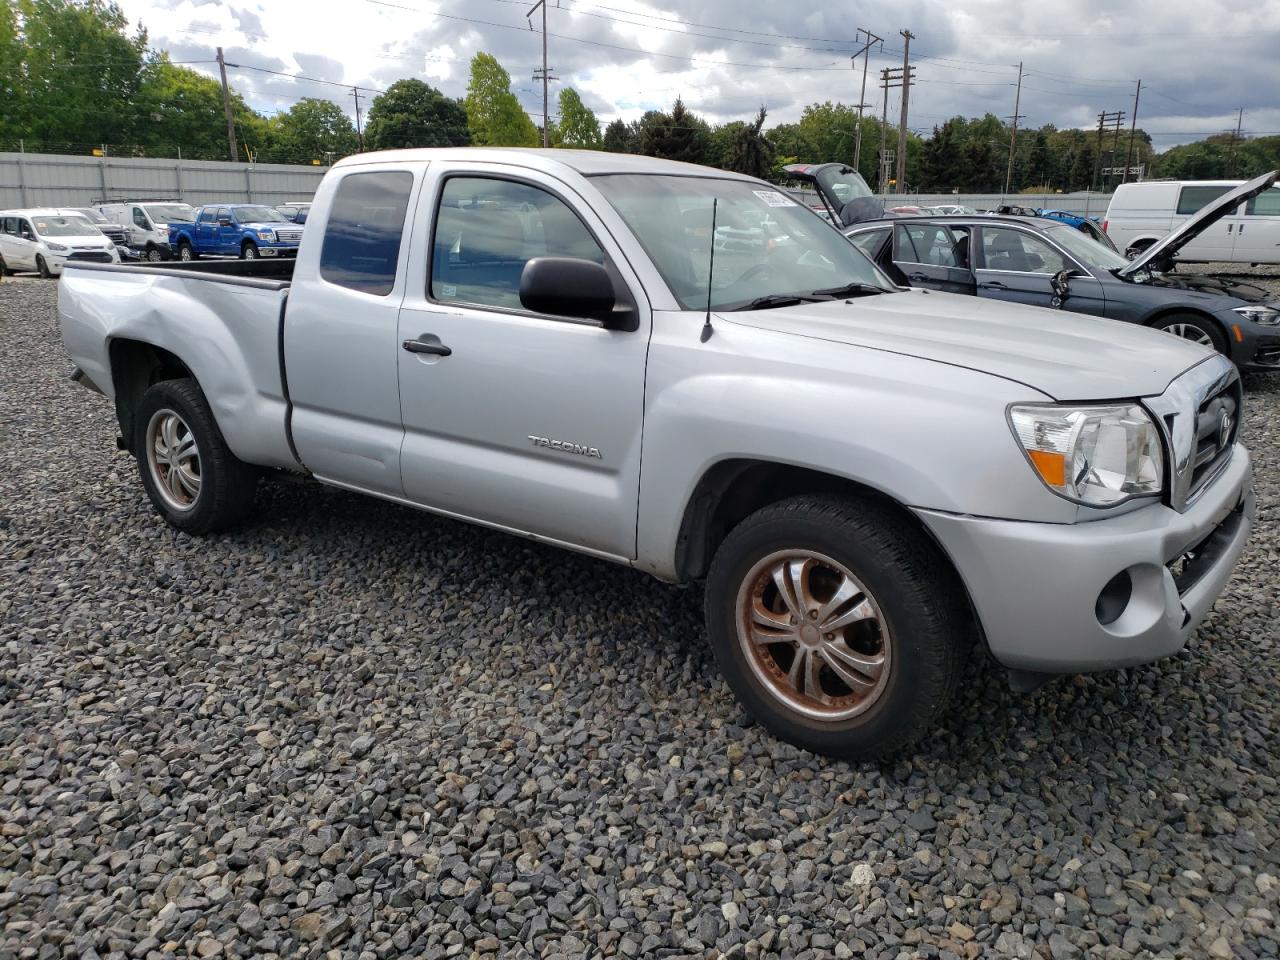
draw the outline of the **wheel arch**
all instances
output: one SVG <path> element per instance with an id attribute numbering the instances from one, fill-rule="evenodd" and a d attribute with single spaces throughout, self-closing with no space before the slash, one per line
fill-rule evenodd
<path id="1" fill-rule="evenodd" d="M 1221 320 L 1209 312 L 1193 306 L 1177 305 L 1168 305 L 1159 308 L 1143 318 L 1142 325 L 1153 328 L 1158 322 L 1177 315 L 1185 315 L 1206 321 L 1219 332 L 1228 348 L 1228 357 L 1235 342 L 1232 333 Z"/>
<path id="2" fill-rule="evenodd" d="M 132 448 L 134 432 L 134 414 L 143 395 L 154 384 L 162 381 L 189 378 L 196 379 L 190 367 L 173 352 L 137 339 L 118 338 L 111 341 L 108 348 L 116 411 L 126 448 L 137 455 Z"/>

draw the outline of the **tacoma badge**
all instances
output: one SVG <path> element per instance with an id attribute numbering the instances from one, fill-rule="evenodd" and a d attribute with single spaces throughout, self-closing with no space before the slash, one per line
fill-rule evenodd
<path id="1" fill-rule="evenodd" d="M 602 454 L 598 448 L 539 436 L 529 435 L 528 440 L 536 446 L 549 448 L 591 458 L 602 459 Z"/>

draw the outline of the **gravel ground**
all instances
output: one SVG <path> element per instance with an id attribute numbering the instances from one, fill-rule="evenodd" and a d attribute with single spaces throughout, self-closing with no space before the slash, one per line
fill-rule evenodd
<path id="1" fill-rule="evenodd" d="M 1276 957 L 1280 950 L 1280 803 L 1277 527 L 1280 378 L 1250 378 L 1247 435 L 1258 461 L 1262 522 L 1225 597 L 1183 654 L 1148 668 L 1056 681 L 1029 698 L 1010 694 L 998 673 L 975 657 L 952 719 L 916 756 L 879 767 L 821 761 L 776 741 L 748 723 L 717 676 L 701 630 L 698 596 L 612 566 L 317 486 L 277 484 L 262 491 L 257 525 L 237 535 L 199 541 L 171 532 L 150 511 L 129 458 L 116 452 L 109 404 L 71 383 L 51 313 L 56 285 L 19 279 L 0 289 L 0 957 L 426 957 L 525 956 L 1040 957 Z"/>

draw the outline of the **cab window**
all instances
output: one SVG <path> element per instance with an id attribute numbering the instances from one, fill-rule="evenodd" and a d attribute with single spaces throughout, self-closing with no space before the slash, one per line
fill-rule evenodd
<path id="1" fill-rule="evenodd" d="M 133 223 L 141 229 L 146 230 L 150 230 L 150 224 L 143 210 L 139 207 L 134 207 L 132 214 Z"/>
<path id="2" fill-rule="evenodd" d="M 1183 186 L 1180 191 L 1176 214 L 1183 215 L 1194 214 L 1208 204 L 1234 189 L 1234 185 L 1203 185 L 1199 186 Z"/>
<path id="3" fill-rule="evenodd" d="M 1067 268 L 1068 264 L 1064 256 L 1042 239 L 1024 231 L 1014 229 L 983 226 L 982 233 L 984 265 L 986 269 L 1014 272 L 1053 274 Z"/>
<path id="4" fill-rule="evenodd" d="M 388 296 L 394 286 L 406 213 L 413 184 L 413 174 L 407 171 L 380 171 L 349 174 L 342 179 L 331 204 L 321 252 L 320 271 L 322 277 L 331 283 L 357 291 L 377 296 Z"/>
<path id="5" fill-rule="evenodd" d="M 956 238 L 947 227 L 934 224 L 900 224 L 895 226 L 894 261 L 950 267 L 964 268 L 968 265 Z"/>
<path id="6" fill-rule="evenodd" d="M 520 309 L 519 284 L 525 264 L 533 258 L 547 256 L 579 258 L 604 263 L 604 253 L 577 214 L 550 192 L 524 183 L 489 178 L 460 176 L 445 181 L 439 202 L 431 264 L 430 293 L 437 300 Z"/>

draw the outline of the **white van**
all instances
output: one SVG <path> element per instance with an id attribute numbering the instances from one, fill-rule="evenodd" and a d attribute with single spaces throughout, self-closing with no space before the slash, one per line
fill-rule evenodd
<path id="1" fill-rule="evenodd" d="M 1102 226 L 1118 249 L 1131 256 L 1149 247 L 1207 204 L 1243 183 L 1239 180 L 1197 181 L 1154 180 L 1119 185 L 1115 190 Z M 1219 261 L 1258 264 L 1280 264 L 1280 186 L 1273 186 L 1229 213 L 1181 249 L 1179 259 L 1185 262 Z"/>
<path id="2" fill-rule="evenodd" d="M 169 241 L 171 224 L 194 224 L 196 210 L 190 205 L 179 200 L 141 199 L 137 200 L 118 200 L 99 203 L 93 206 L 112 222 L 124 225 L 127 233 L 126 242 L 128 247 L 138 252 L 149 261 L 169 260 L 173 254 Z"/>
<path id="3" fill-rule="evenodd" d="M 105 263 L 119 263 L 119 256 L 113 242 L 82 214 L 74 211 L 50 209 L 0 211 L 0 271 L 6 274 L 21 270 L 34 271 L 44 278 L 60 275 L 66 262 L 72 260 Z"/>

